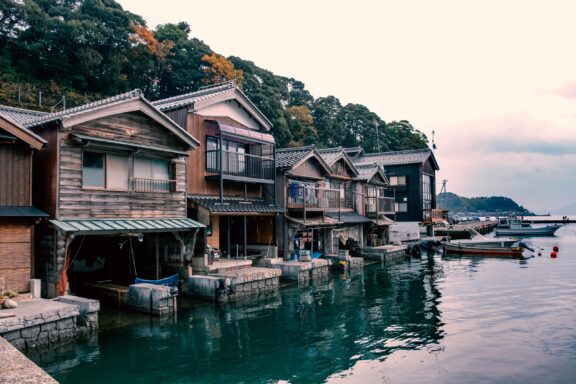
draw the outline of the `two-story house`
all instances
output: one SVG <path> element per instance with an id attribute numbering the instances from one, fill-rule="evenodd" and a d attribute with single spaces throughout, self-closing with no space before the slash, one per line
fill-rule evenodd
<path id="1" fill-rule="evenodd" d="M 65 293 L 70 288 L 79 293 L 87 282 L 105 281 L 125 285 L 134 283 L 135 277 L 157 279 L 173 273 L 190 261 L 195 249 L 198 230 L 203 226 L 187 217 L 186 191 L 187 177 L 187 158 L 190 150 L 198 146 L 198 141 L 144 98 L 139 90 L 131 92 L 56 113 L 28 116 L 22 115 L 22 125 L 47 141 L 46 149 L 34 157 L 34 204 L 49 213 L 51 219 L 48 225 L 41 227 L 36 236 L 37 251 L 35 260 L 36 274 L 45 284 L 45 294 L 50 297 Z"/>
<path id="2" fill-rule="evenodd" d="M 199 150 L 190 153 L 190 166 L 188 174 L 188 215 L 207 226 L 207 245 L 220 251 L 223 257 L 255 258 L 259 256 L 276 257 L 277 251 L 275 231 L 275 217 L 284 213 L 284 209 L 274 203 L 275 163 L 275 140 L 270 133 L 271 123 L 233 82 L 204 88 L 198 91 L 153 102 L 155 106 L 168 115 L 184 129 L 199 140 Z"/>
<path id="3" fill-rule="evenodd" d="M 352 161 L 356 166 L 375 163 L 384 167 L 395 201 L 395 221 L 424 221 L 436 207 L 436 172 L 440 169 L 431 149 L 419 149 L 415 150 L 363 154 L 358 152 Z"/>
<path id="4" fill-rule="evenodd" d="M 277 219 L 277 235 L 279 247 L 279 255 L 286 259 L 296 258 L 303 250 L 309 252 L 314 256 L 337 252 L 333 246 L 334 239 L 332 229 L 343 223 L 337 219 L 339 211 L 346 210 L 346 201 L 341 197 L 344 184 L 339 184 L 337 188 L 331 188 L 341 180 L 335 177 L 332 185 L 330 179 L 334 172 L 314 146 L 278 149 L 276 163 L 276 204 L 286 207 L 287 212 L 284 217 Z"/>
<path id="5" fill-rule="evenodd" d="M 19 292 L 28 292 L 30 288 L 30 280 L 34 275 L 33 261 L 34 257 L 33 241 L 34 237 L 34 224 L 40 219 L 49 215 L 32 205 L 32 173 L 33 155 L 45 146 L 46 141 L 21 125 L 14 117 L 18 118 L 24 111 L 19 109 L 7 107 L 0 107 L 0 293 L 9 290 Z"/>
<path id="6" fill-rule="evenodd" d="M 362 241 L 360 245 L 363 247 L 368 246 L 372 247 L 386 244 L 388 237 L 387 231 L 389 226 L 393 221 L 387 217 L 395 214 L 395 206 L 393 197 L 389 197 L 389 182 L 383 168 L 376 164 L 365 164 L 355 166 L 359 173 L 355 180 L 355 207 L 358 213 L 369 219 L 370 223 L 364 226 Z"/>

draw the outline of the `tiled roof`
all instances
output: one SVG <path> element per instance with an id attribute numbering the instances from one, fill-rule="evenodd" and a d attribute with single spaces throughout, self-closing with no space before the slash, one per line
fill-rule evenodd
<path id="1" fill-rule="evenodd" d="M 194 92 L 154 101 L 153 104 L 162 111 L 175 109 L 193 104 L 197 102 L 233 91 L 239 92 L 244 98 L 260 115 L 271 127 L 273 125 L 268 119 L 248 97 L 243 93 L 241 89 L 236 86 L 235 82 L 231 81 L 225 83 L 207 87 Z"/>
<path id="2" fill-rule="evenodd" d="M 1 105 L 0 106 L 0 114 L 9 118 L 20 125 L 24 125 L 28 122 L 32 120 L 40 118 L 40 117 L 48 114 L 44 112 L 35 111 Z"/>
<path id="3" fill-rule="evenodd" d="M 337 147 L 339 148 L 332 148 L 318 149 L 318 151 L 327 164 L 331 165 L 342 157 L 344 153 L 341 147 Z"/>
<path id="4" fill-rule="evenodd" d="M 416 164 L 422 164 L 427 161 L 429 157 L 434 155 L 430 149 L 418 149 L 416 150 L 411 150 L 377 153 L 373 153 L 365 154 L 357 158 L 353 159 L 354 164 L 357 165 L 371 163 L 376 163 L 380 165 L 393 165 Z"/>
<path id="5" fill-rule="evenodd" d="M 143 98 L 143 94 L 138 88 L 132 91 L 93 102 L 76 107 L 53 113 L 49 113 L 41 115 L 37 115 L 35 118 L 27 119 L 27 121 L 23 122 L 23 125 L 28 128 L 40 125 L 49 122 L 58 120 L 64 117 L 69 117 L 91 110 L 109 106 L 123 101 L 132 99 Z"/>
<path id="6" fill-rule="evenodd" d="M 287 148 L 276 149 L 276 168 L 290 168 L 299 161 L 303 158 L 311 151 L 316 147 L 314 146 L 305 146 L 301 147 Z"/>
<path id="7" fill-rule="evenodd" d="M 336 212 L 329 212 L 325 214 L 334 219 L 346 224 L 372 223 L 372 220 L 366 217 L 355 212 L 341 212 L 340 215 Z"/>
<path id="8" fill-rule="evenodd" d="M 372 164 L 364 164 L 356 165 L 357 171 L 358 169 L 359 174 L 355 179 L 355 180 L 362 181 L 367 181 L 371 179 L 378 171 L 379 170 L 379 166 L 374 163 L 370 163 Z"/>
<path id="9" fill-rule="evenodd" d="M 198 195 L 189 195 L 188 198 L 203 207 L 207 209 L 212 213 L 224 213 L 235 214 L 233 213 L 260 214 L 265 213 L 270 214 L 285 213 L 285 209 L 273 203 L 258 199 L 249 199 L 245 200 L 241 198 L 232 198 L 228 197 L 224 198 L 224 203 L 221 203 L 219 197 Z"/>

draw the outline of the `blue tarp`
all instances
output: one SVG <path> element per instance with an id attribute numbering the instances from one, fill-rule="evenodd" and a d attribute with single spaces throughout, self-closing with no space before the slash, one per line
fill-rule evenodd
<path id="1" fill-rule="evenodd" d="M 143 283 L 151 284 L 168 286 L 172 287 L 176 287 L 178 286 L 179 278 L 178 274 L 177 274 L 158 280 L 147 280 L 136 277 L 135 282 L 136 284 Z"/>

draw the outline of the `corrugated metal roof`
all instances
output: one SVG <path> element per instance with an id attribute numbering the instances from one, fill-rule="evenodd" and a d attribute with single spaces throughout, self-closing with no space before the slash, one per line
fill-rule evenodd
<path id="1" fill-rule="evenodd" d="M 205 227 L 204 225 L 188 218 L 167 218 L 165 219 L 77 219 L 55 220 L 50 220 L 50 223 L 56 228 L 64 232 L 69 232 L 77 234 L 85 234 L 89 235 L 123 233 L 167 232 L 186 231 Z"/>
<path id="2" fill-rule="evenodd" d="M 341 212 L 340 215 L 336 212 L 327 212 L 326 215 L 334 219 L 346 224 L 372 223 L 372 220 L 366 217 L 355 212 Z"/>
<path id="3" fill-rule="evenodd" d="M 259 199 L 249 199 L 245 200 L 241 198 L 225 198 L 221 204 L 219 197 L 195 195 L 189 195 L 188 198 L 203 207 L 207 209 L 214 214 L 280 214 L 286 212 L 286 209 L 272 203 Z"/>
<path id="4" fill-rule="evenodd" d="M 393 165 L 416 164 L 422 164 L 428 160 L 433 154 L 430 149 L 418 149 L 416 150 L 397 151 L 391 152 L 385 152 L 378 154 L 377 153 L 365 154 L 357 158 L 352 159 L 355 165 L 361 164 L 374 163 L 381 165 Z M 437 165 L 435 159 L 432 161 Z"/>
<path id="5" fill-rule="evenodd" d="M 33 206 L 0 206 L 0 217 L 48 217 L 49 215 L 45 212 Z"/>

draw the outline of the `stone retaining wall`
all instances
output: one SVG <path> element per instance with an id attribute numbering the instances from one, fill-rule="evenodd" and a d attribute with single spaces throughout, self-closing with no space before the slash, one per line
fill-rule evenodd
<path id="1" fill-rule="evenodd" d="M 0 319 L 0 335 L 18 349 L 25 351 L 38 348 L 44 348 L 69 341 L 77 337 L 96 332 L 98 328 L 98 315 L 99 305 L 98 301 L 66 296 L 70 301 L 64 302 L 40 299 L 21 303 L 18 308 L 11 310 L 15 316 Z M 85 300 L 91 303 L 83 308 L 75 303 L 75 299 Z"/>

